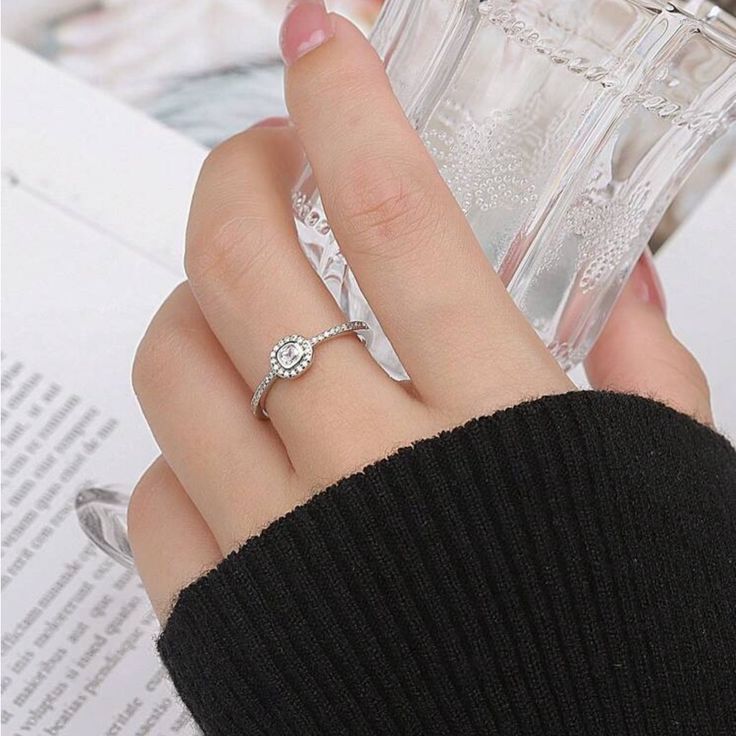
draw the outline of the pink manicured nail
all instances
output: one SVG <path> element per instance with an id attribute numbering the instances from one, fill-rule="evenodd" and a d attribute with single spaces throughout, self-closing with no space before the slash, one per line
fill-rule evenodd
<path id="1" fill-rule="evenodd" d="M 318 47 L 333 36 L 334 32 L 332 23 L 322 0 L 292 0 L 286 11 L 286 16 L 281 27 L 280 36 L 280 43 L 281 51 L 285 64 L 289 66 L 304 55 Z"/>
<path id="2" fill-rule="evenodd" d="M 634 292 L 640 300 L 656 306 L 664 313 L 666 313 L 666 299 L 661 281 L 658 275 L 651 251 L 647 247 L 644 251 L 632 275 L 631 280 Z"/>

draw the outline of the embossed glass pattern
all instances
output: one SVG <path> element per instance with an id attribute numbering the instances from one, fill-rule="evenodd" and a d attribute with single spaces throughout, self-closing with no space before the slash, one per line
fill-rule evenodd
<path id="1" fill-rule="evenodd" d="M 691 168 L 736 118 L 736 20 L 708 0 L 665 3 L 658 0 L 388 0 L 372 36 L 400 100 L 470 222 L 489 259 L 532 324 L 565 368 L 580 362 L 599 333 L 621 289 L 663 213 Z M 333 237 L 310 171 L 306 169 L 294 195 L 295 217 L 304 250 L 349 318 L 365 320 L 374 327 L 367 340 L 374 355 L 394 377 L 404 377 L 403 370 L 358 287 Z"/>

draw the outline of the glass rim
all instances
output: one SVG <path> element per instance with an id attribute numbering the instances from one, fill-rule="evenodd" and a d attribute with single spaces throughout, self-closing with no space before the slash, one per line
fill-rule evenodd
<path id="1" fill-rule="evenodd" d="M 691 0 L 627 0 L 633 4 L 652 11 L 675 13 L 683 17 L 693 26 L 693 30 L 700 33 L 728 54 L 736 56 L 736 17 L 714 0 L 702 0 L 696 4 Z"/>
<path id="2" fill-rule="evenodd" d="M 631 4 L 656 13 L 677 14 L 687 22 L 691 27 L 692 32 L 701 34 L 709 41 L 713 43 L 726 53 L 736 57 L 736 16 L 714 0 L 654 0 L 625 0 Z M 383 4 L 382 12 L 391 3 L 387 2 Z M 480 0 L 481 4 L 486 0 Z"/>

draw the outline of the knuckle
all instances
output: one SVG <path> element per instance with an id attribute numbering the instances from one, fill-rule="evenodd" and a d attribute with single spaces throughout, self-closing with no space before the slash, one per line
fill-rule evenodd
<path id="1" fill-rule="evenodd" d="M 257 268 L 277 236 L 276 229 L 262 213 L 262 201 L 258 198 L 259 183 L 251 172 L 256 167 L 258 142 L 252 132 L 246 131 L 226 140 L 210 152 L 203 165 L 198 181 L 190 218 L 184 262 L 186 273 L 193 283 L 204 286 L 214 281 L 218 286 L 239 280 L 252 268 Z"/>
<path id="2" fill-rule="evenodd" d="M 185 263 L 186 272 L 192 282 L 203 287 L 211 286 L 216 293 L 224 288 L 226 293 L 231 289 L 237 289 L 244 285 L 251 286 L 258 284 L 275 252 L 276 243 L 279 237 L 276 227 L 265 218 L 237 214 L 227 216 L 208 233 L 204 233 L 188 245 Z M 208 291 L 205 287 L 205 299 Z"/>
<path id="3" fill-rule="evenodd" d="M 351 250 L 390 256 L 397 241 L 402 241 L 402 249 L 417 239 L 407 237 L 426 233 L 437 226 L 435 198 L 418 173 L 405 166 L 401 170 L 374 161 L 346 179 L 347 185 L 338 189 L 337 204 L 345 228 L 352 239 Z"/>
<path id="4" fill-rule="evenodd" d="M 152 524 L 156 524 L 156 497 L 161 486 L 169 480 L 168 469 L 163 460 L 160 458 L 153 463 L 139 480 L 134 489 L 129 501 L 127 512 L 127 518 L 128 534 L 132 542 L 144 535 L 146 529 L 150 528 Z"/>
<path id="5" fill-rule="evenodd" d="M 248 149 L 250 138 L 248 131 L 238 133 L 215 146 L 207 155 L 202 165 L 197 186 L 206 185 L 212 181 L 216 182 L 233 171 L 237 170 L 244 154 Z"/>
<path id="6" fill-rule="evenodd" d="M 135 393 L 141 398 L 157 393 L 168 385 L 171 372 L 177 370 L 177 366 L 181 364 L 187 353 L 187 330 L 180 320 L 167 316 L 165 306 L 153 320 L 137 349 L 132 368 L 132 382 Z"/>
<path id="7" fill-rule="evenodd" d="M 710 389 L 708 380 L 699 362 L 691 352 L 680 342 L 676 340 L 676 347 L 669 362 L 670 369 L 680 375 L 685 385 L 699 398 L 709 403 L 710 401 Z"/>

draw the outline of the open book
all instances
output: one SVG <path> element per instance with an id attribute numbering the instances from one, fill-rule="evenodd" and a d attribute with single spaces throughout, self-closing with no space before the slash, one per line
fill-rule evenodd
<path id="1" fill-rule="evenodd" d="M 135 347 L 158 304 L 182 278 L 180 263 L 188 203 L 204 150 L 11 45 L 3 46 L 3 145 L 2 564 L 2 732 L 8 736 L 93 736 L 189 734 L 197 732 L 168 682 L 153 648 L 158 627 L 136 573 L 117 564 L 91 543 L 81 531 L 74 505 L 79 490 L 96 485 L 127 493 L 157 452 L 130 388 L 129 374 Z"/>
<path id="2" fill-rule="evenodd" d="M 196 732 L 169 685 L 153 649 L 158 628 L 135 573 L 117 564 L 87 540 L 78 523 L 74 505 L 80 491 L 95 486 L 126 493 L 158 453 L 130 389 L 129 374 L 135 348 L 154 310 L 183 275 L 180 264 L 189 199 L 204 150 L 11 45 L 3 46 L 3 195 L 2 518 L 2 724 L 4 736 L 161 736 Z M 736 268 L 732 236 L 736 228 L 736 168 L 731 171 L 659 258 L 675 328 L 702 360 L 714 386 L 715 408 L 721 426 L 736 436 L 736 313 L 730 281 Z M 697 263 L 698 283 L 693 283 L 693 263 Z"/>

